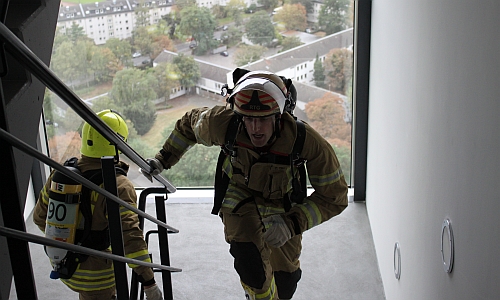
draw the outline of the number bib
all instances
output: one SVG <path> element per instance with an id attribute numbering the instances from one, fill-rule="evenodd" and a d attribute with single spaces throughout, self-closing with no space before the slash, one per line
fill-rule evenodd
<path id="1" fill-rule="evenodd" d="M 78 203 L 74 204 L 70 204 L 52 199 L 49 199 L 47 214 L 46 225 L 46 237 L 65 242 L 72 243 L 74 242 L 74 239 L 76 227 L 76 221 L 78 217 L 79 207 Z"/>

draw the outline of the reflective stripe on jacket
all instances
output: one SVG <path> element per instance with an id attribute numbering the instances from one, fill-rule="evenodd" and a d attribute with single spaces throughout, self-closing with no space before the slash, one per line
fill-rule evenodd
<path id="1" fill-rule="evenodd" d="M 347 194 L 348 188 L 338 160 L 332 146 L 304 121 L 306 130 L 305 142 L 300 157 L 306 160 L 306 167 L 310 182 L 314 190 L 301 204 L 296 204 L 285 214 L 296 219 L 301 233 L 321 223 L 342 212 L 347 206 Z M 281 199 L 291 191 L 291 185 L 292 171 L 289 165 L 272 164 L 258 161 L 262 154 L 246 145 L 253 145 L 243 128 L 237 135 L 235 147 L 237 153 L 236 157 L 227 158 L 223 165 L 223 170 L 231 178 L 222 207 L 235 207 L 239 202 L 251 196 L 271 201 Z M 173 140 L 169 137 L 163 146 L 163 152 L 171 154 L 164 158 L 159 152 L 156 156 L 167 169 L 174 165 L 188 149 L 191 144 L 198 143 L 208 146 L 224 144 L 227 127 L 234 113 L 229 109 L 223 106 L 216 106 L 212 108 L 200 108 L 189 111 L 176 123 L 173 136 L 178 137 L 182 136 L 185 146 L 180 149 L 173 146 Z M 292 116 L 286 113 L 282 117 L 281 135 L 270 148 L 268 152 L 286 155 L 292 152 L 297 133 L 296 123 Z M 293 172 L 297 177 L 297 171 L 295 166 Z"/>
<path id="2" fill-rule="evenodd" d="M 84 262 L 79 265 L 73 277 L 68 280 L 61 280 L 66 284 L 74 291 L 85 291 L 100 290 L 114 286 L 114 275 L 111 261 L 103 258 L 94 257 L 90 257 Z M 120 206 L 120 213 L 122 224 L 123 239 L 125 254 L 126 257 L 135 259 L 146 262 L 151 262 L 148 252 L 147 244 L 145 243 L 142 230 L 139 227 L 139 222 L 138 215 L 130 210 Z M 108 227 L 105 197 L 93 191 L 91 195 L 92 221 L 92 230 L 101 231 Z M 45 222 L 47 214 L 48 194 L 52 177 L 51 176 L 40 193 L 33 215 L 33 221 L 41 230 L 45 230 Z M 133 206 L 137 207 L 137 196 L 133 184 L 125 175 L 118 174 L 116 178 L 117 184 L 118 197 Z M 91 170 L 101 169 L 101 164 L 100 159 L 94 158 L 89 158 L 84 156 L 77 161 L 81 173 Z M 154 274 L 150 267 L 146 267 L 129 264 L 130 267 L 147 281 L 153 278 Z M 129 166 L 120 161 L 119 166 L 127 172 Z M 83 222 L 80 222 L 80 228 L 83 228 Z"/>

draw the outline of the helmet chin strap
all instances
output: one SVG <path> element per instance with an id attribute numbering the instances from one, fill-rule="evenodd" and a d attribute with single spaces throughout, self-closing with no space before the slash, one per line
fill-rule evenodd
<path id="1" fill-rule="evenodd" d="M 266 145 L 270 145 L 275 142 L 275 140 L 281 136 L 280 132 L 281 124 L 281 116 L 280 114 L 276 114 L 275 119 L 276 117 L 273 133 L 270 138 L 266 144 Z"/>
<path id="2" fill-rule="evenodd" d="M 117 146 L 115 144 L 115 151 L 114 162 L 117 163 L 119 162 L 119 151 Z"/>

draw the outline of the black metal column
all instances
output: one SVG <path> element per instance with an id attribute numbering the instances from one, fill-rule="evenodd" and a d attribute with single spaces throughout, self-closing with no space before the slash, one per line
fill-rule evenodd
<path id="1" fill-rule="evenodd" d="M 3 221 L 3 225 L 0 219 L 0 225 L 9 228 L 25 232 L 26 230 L 23 213 L 24 207 L 21 206 L 23 197 L 19 192 L 18 181 L 13 147 L 5 142 L 0 142 L 0 156 L 2 159 L 2 180 L 0 180 L 0 189 L 2 192 L 0 199 L 0 209 Z M 7 238 L 8 255 L 10 258 L 11 265 L 1 271 L 13 274 L 18 299 L 38 299 L 34 279 L 30 253 L 28 242 L 12 238 Z M 1 100 L 0 109 L 0 127 L 8 132 L 4 95 L 2 87 L 3 83 L 0 79 L 0 96 Z M 5 245 L 4 243 L 0 248 L 1 251 Z M 0 241 L 5 238 L 1 237 Z M 2 261 L 7 261 L 3 258 Z"/>
<path id="2" fill-rule="evenodd" d="M 355 2 L 356 6 L 355 41 L 354 47 L 355 51 L 355 80 L 354 119 L 354 135 L 353 180 L 352 185 L 354 188 L 354 201 L 366 201 L 366 195 L 367 152 L 368 130 L 369 87 L 370 67 L 370 51 L 371 29 L 371 16 L 372 0 L 359 0 Z"/>
<path id="3" fill-rule="evenodd" d="M 106 203 L 107 210 L 111 244 L 113 254 L 125 257 L 123 242 L 122 228 L 119 204 L 114 201 L 107 200 Z M 115 195 L 118 195 L 117 189 L 114 157 L 110 156 L 101 158 L 103 181 L 105 189 L 109 192 Z M 126 268 L 126 264 L 122 262 L 113 261 L 117 296 L 117 300 L 128 300 L 129 298 L 128 284 Z"/>
<path id="4" fill-rule="evenodd" d="M 170 266 L 169 248 L 168 239 L 168 233 L 166 228 L 158 226 L 158 235 L 159 241 L 160 257 L 161 265 Z M 173 299 L 173 295 L 171 277 L 171 272 L 162 270 L 161 272 L 162 274 L 163 289 L 164 299 L 169 300 Z M 165 209 L 166 194 L 165 197 L 161 196 L 156 196 L 155 200 L 157 219 L 166 223 L 166 207 Z"/>

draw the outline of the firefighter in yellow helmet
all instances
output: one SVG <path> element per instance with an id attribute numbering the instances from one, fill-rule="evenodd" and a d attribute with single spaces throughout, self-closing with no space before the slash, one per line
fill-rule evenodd
<path id="1" fill-rule="evenodd" d="M 221 146 L 225 154 L 220 156 L 215 178 L 215 204 L 212 213 L 217 214 L 222 218 L 226 242 L 230 245 L 230 253 L 234 258 L 234 266 L 238 274 L 247 299 L 291 299 L 301 277 L 299 258 L 301 251 L 301 241 L 303 233 L 342 212 L 347 206 L 347 186 L 338 160 L 331 146 L 309 125 L 294 118 L 292 114 L 296 99 L 296 92 L 291 80 L 266 71 L 249 71 L 237 68 L 233 73 L 234 88 L 228 89 L 227 105 L 194 109 L 188 112 L 181 118 L 157 155 L 149 160 L 152 176 L 173 166 L 191 146 L 197 143 L 207 146 Z M 304 164 L 314 192 L 306 197 Z"/>
<path id="2" fill-rule="evenodd" d="M 112 261 L 104 258 L 80 255 L 69 252 L 64 261 L 65 265 L 56 276 L 73 291 L 79 293 L 79 299 L 93 299 L 97 300 L 114 299 L 115 295 L 115 282 Z M 68 160 L 65 164 L 76 167 L 86 178 L 102 186 L 101 163 L 100 158 L 104 156 L 115 156 L 115 161 L 117 189 L 119 198 L 136 207 L 137 196 L 133 184 L 126 176 L 129 166 L 119 160 L 117 148 L 86 122 L 82 130 L 81 158 Z M 105 197 L 91 190 L 84 187 L 80 199 L 80 213 L 78 217 L 76 236 L 74 243 L 79 243 L 83 246 L 97 250 L 110 252 L 110 246 Z M 122 222 L 124 248 L 126 257 L 146 262 L 151 262 L 143 233 L 139 227 L 138 215 L 132 211 L 121 209 L 120 213 Z M 33 215 L 34 222 L 42 231 L 46 231 L 46 223 L 49 200 L 53 194 L 51 186 L 54 173 L 52 173 L 40 194 Z M 162 294 L 155 282 L 154 274 L 151 268 L 135 265 L 129 265 L 138 275 L 139 280 L 143 283 L 147 300 L 162 300 Z M 126 141 L 128 136 L 128 127 L 123 118 L 116 112 L 112 110 L 104 110 L 97 114 L 110 128 Z M 86 225 L 91 227 L 89 233 L 86 232 Z"/>

